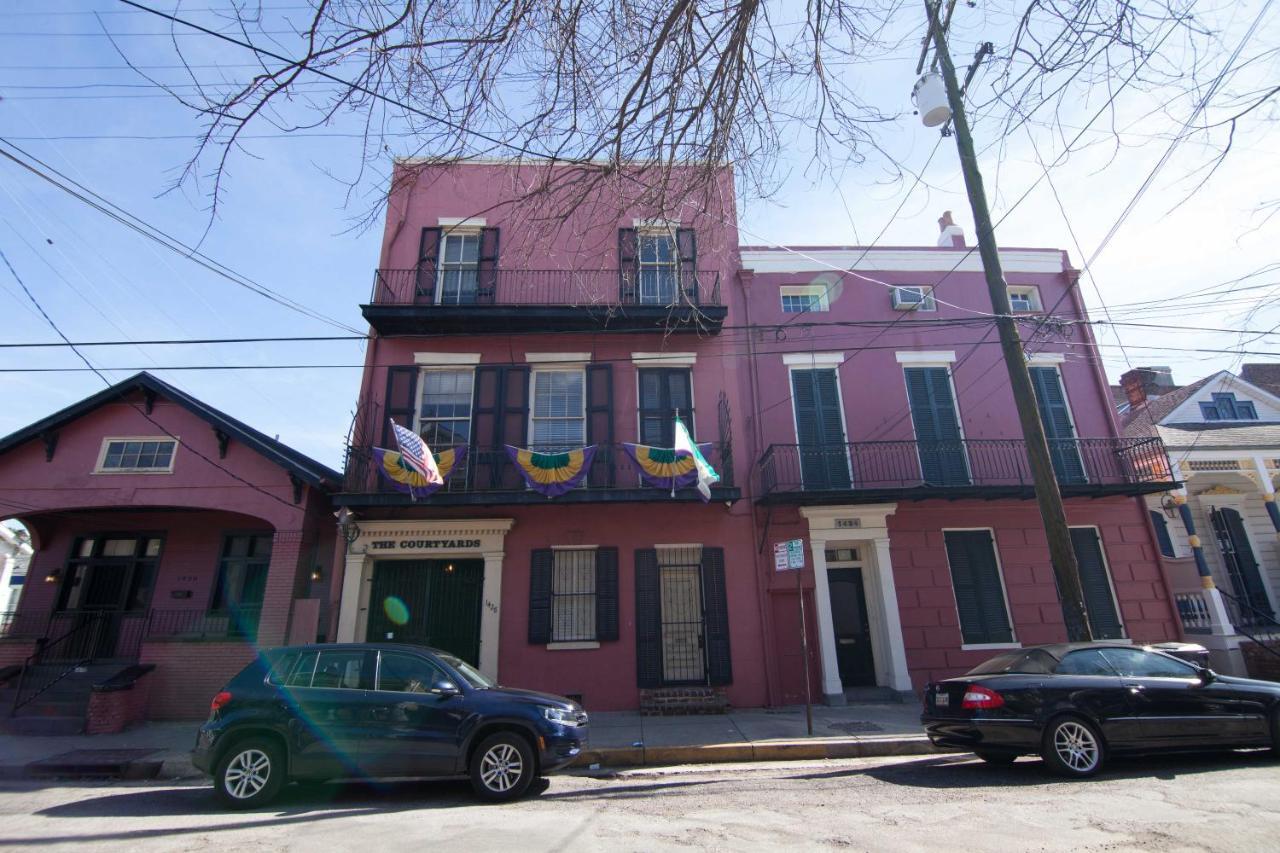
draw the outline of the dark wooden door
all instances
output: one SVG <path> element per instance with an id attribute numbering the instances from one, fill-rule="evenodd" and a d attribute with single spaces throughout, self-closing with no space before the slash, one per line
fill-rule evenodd
<path id="1" fill-rule="evenodd" d="M 874 658 L 861 568 L 837 568 L 828 570 L 833 627 L 835 636 L 837 662 L 841 681 L 846 686 L 873 686 L 875 682 Z"/>
<path id="2" fill-rule="evenodd" d="M 384 561 L 375 563 L 369 607 L 366 640 L 372 642 L 403 642 L 430 646 L 453 654 L 474 665 L 478 665 L 484 564 L 482 560 L 438 560 Z"/>

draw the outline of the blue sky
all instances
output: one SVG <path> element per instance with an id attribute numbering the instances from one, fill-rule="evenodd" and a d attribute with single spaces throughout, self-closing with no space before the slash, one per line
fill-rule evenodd
<path id="1" fill-rule="evenodd" d="M 131 60 L 163 80 L 182 81 L 165 27 L 110 0 L 9 0 L 0 13 L 0 135 L 131 212 L 190 243 L 199 240 L 207 224 L 207 198 L 192 184 L 169 190 L 193 148 L 200 120 L 127 67 L 91 13 L 95 9 Z M 134 234 L 7 161 L 0 161 L 0 249 L 72 341 L 343 334 L 342 330 L 271 303 Z M 290 137 L 259 125 L 230 161 L 225 200 L 201 248 L 205 254 L 321 314 L 362 329 L 358 306 L 367 296 L 379 249 L 379 229 L 351 230 L 376 197 L 395 149 L 350 200 L 340 179 L 357 175 L 360 150 L 351 116 Z M 1092 312 L 1210 286 L 1279 261 L 1280 216 L 1268 219 L 1256 208 L 1280 199 L 1280 148 L 1272 121 L 1241 130 L 1231 156 L 1205 187 L 1183 202 L 1196 180 L 1185 177 L 1208 153 L 1199 141 L 1184 142 L 1092 267 L 1081 286 Z M 84 352 L 115 381 L 137 367 L 308 364 L 348 365 L 320 370 L 156 371 L 161 377 L 331 465 L 337 466 L 358 387 L 362 348 L 356 341 L 318 343 L 90 348 Z M 948 208 L 973 233 L 951 140 L 944 140 L 919 185 L 892 180 L 881 159 L 819 174 L 798 137 L 792 154 L 778 165 L 779 191 L 767 200 L 743 200 L 743 243 L 867 243 L 883 229 L 882 245 L 933 244 L 938 214 Z M 1136 93 L 1119 101 L 1119 138 L 1095 132 L 1098 144 L 1072 155 L 1018 207 L 997 232 L 1002 245 L 1065 247 L 1077 265 L 1092 255 L 1190 110 L 1190 101 Z M 938 138 L 911 115 L 908 100 L 918 48 L 907 39 L 901 55 L 857 69 L 856 85 L 903 116 L 883 132 L 884 149 L 913 169 L 922 168 Z M 0 434 L 7 433 L 103 387 L 93 373 L 0 373 Z M 1231 355 L 1156 350 L 1161 347 L 1225 349 L 1238 344 L 1238 335 L 1126 327 L 1120 331 L 1131 364 L 1169 364 L 1182 382 L 1238 363 Z M 997 218 L 1043 173 L 1028 137 L 1018 135 L 981 157 Z M 1257 306 L 1237 301 L 1169 312 L 1116 313 L 1132 321 L 1266 330 L 1280 321 L 1272 299 Z M 0 268 L 0 309 L 7 342 L 55 340 L 6 269 Z M 209 75 L 243 73 L 246 56 L 236 48 L 185 35 L 182 42 Z M 997 8 L 958 11 L 953 43 L 958 57 L 1001 26 Z M 0 369 L 25 369 L 84 366 L 66 350 L 0 349 Z M 1261 6 L 1253 1 L 1220 9 L 1223 44 L 1233 47 Z M 1275 56 L 1256 63 L 1232 82 L 1243 93 L 1257 80 L 1274 79 Z M 1052 161 L 1063 144 L 1049 127 L 1031 127 L 1041 158 Z M 1098 107 L 1096 95 L 1058 118 L 1068 128 L 1081 126 Z M 1112 379 L 1126 368 L 1126 351 L 1107 346 L 1103 357 Z M 226 8 L 225 0 L 184 3 L 193 18 L 209 21 L 208 7 Z M 990 143 L 995 124 L 978 119 L 974 130 L 980 149 Z M 1249 343 L 1250 350 L 1280 351 L 1275 336 Z M 279 15 L 297 14 L 298 0 L 273 0 Z M 1280 272 L 1248 281 L 1280 286 Z M 1259 110 L 1258 119 L 1278 116 L 1273 106 Z M 1259 32 L 1276 31 L 1275 12 Z"/>

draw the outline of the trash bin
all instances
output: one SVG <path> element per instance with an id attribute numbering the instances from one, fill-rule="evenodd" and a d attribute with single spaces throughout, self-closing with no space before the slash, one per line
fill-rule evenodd
<path id="1" fill-rule="evenodd" d="M 1148 648 L 1164 652 L 1205 669 L 1209 666 L 1209 651 L 1201 645 L 1193 643 L 1175 642 L 1163 642 L 1148 646 Z"/>

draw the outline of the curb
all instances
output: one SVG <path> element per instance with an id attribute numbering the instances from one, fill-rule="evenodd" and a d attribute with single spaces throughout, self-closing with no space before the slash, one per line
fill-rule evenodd
<path id="1" fill-rule="evenodd" d="M 665 766 L 673 765 L 855 758 L 932 754 L 942 752 L 924 736 L 892 736 L 873 739 L 865 738 L 806 740 L 781 740 L 740 743 L 725 743 L 687 746 L 602 748 L 584 750 L 571 766 L 575 768 L 589 768 L 593 765 L 604 767 Z"/>

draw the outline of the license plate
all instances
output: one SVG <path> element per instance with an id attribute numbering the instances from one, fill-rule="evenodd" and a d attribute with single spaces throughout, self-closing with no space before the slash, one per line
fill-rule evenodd
<path id="1" fill-rule="evenodd" d="M 935 707 L 941 708 L 949 706 L 949 695 L 944 688 L 940 687 L 935 689 Z"/>

